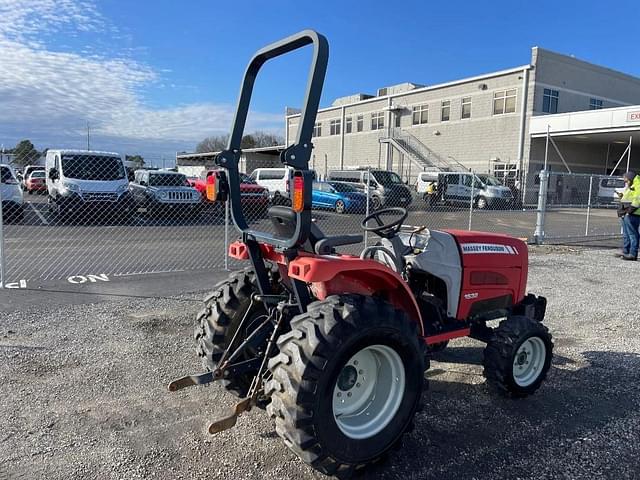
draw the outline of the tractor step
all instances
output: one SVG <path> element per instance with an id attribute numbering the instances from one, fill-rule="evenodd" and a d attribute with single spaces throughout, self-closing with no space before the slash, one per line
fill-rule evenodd
<path id="1" fill-rule="evenodd" d="M 168 386 L 169 391 L 172 392 L 188 387 L 198 385 L 202 385 L 207 384 L 211 382 L 215 379 L 218 379 L 214 375 L 215 372 L 207 372 L 199 374 L 186 376 L 172 381 Z"/>
<path id="2" fill-rule="evenodd" d="M 209 425 L 208 432 L 212 435 L 234 427 L 237 421 L 238 416 L 245 411 L 249 411 L 254 404 L 254 398 L 248 397 L 243 399 L 235 405 L 232 411 L 228 416 L 220 418 Z"/>

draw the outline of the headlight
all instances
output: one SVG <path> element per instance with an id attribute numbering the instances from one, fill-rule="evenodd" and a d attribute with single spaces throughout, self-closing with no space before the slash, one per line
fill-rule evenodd
<path id="1" fill-rule="evenodd" d="M 167 197 L 167 192 L 163 191 L 161 191 L 157 194 L 160 199 L 166 199 Z"/>
<path id="2" fill-rule="evenodd" d="M 268 190 L 264 190 L 262 193 L 265 198 L 268 198 L 269 196 L 269 192 Z"/>
<path id="3" fill-rule="evenodd" d="M 63 188 L 64 188 L 70 191 L 79 193 L 80 192 L 80 188 L 79 185 L 73 183 L 63 182 L 62 184 Z"/>
<path id="4" fill-rule="evenodd" d="M 127 190 L 128 188 L 129 187 L 125 184 L 123 184 L 119 186 L 117 190 L 119 192 L 123 192 Z"/>

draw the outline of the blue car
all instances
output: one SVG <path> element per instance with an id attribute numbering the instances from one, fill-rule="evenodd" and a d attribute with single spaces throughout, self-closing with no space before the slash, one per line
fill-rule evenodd
<path id="1" fill-rule="evenodd" d="M 323 208 L 332 209 L 339 213 L 343 213 L 349 211 L 364 212 L 366 207 L 366 195 L 350 184 L 339 182 L 313 182 L 312 201 L 313 208 Z"/>

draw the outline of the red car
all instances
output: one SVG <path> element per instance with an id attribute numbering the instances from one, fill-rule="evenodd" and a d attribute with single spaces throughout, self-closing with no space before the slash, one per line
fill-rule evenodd
<path id="1" fill-rule="evenodd" d="M 30 194 L 37 192 L 42 193 L 47 191 L 46 181 L 45 176 L 45 170 L 34 170 L 28 177 L 25 182 L 25 190 Z"/>
<path id="2" fill-rule="evenodd" d="M 241 181 L 240 188 L 242 206 L 246 216 L 257 218 L 264 217 L 270 205 L 268 190 L 258 184 L 249 176 L 240 172 Z M 188 180 L 191 186 L 197 189 L 201 194 L 206 203 L 221 207 L 220 202 L 212 202 L 207 199 L 206 194 L 206 178 L 216 170 L 209 170 L 202 173 L 199 178 L 189 178 Z"/>

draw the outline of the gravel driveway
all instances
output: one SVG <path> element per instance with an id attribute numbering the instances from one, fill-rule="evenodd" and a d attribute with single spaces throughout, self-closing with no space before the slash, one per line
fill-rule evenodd
<path id="1" fill-rule="evenodd" d="M 200 370 L 191 338 L 193 315 L 199 307 L 200 293 L 171 299 L 125 299 L 86 305 L 30 307 L 0 316 L 0 478 L 95 479 L 159 478 L 164 479 L 281 479 L 324 478 L 300 462 L 276 436 L 271 420 L 259 409 L 240 417 L 236 428 L 210 438 L 205 432 L 206 424 L 234 403 L 219 385 L 193 388 L 170 394 L 165 387 L 172 378 Z M 555 338 L 555 359 L 548 381 L 535 396 L 524 400 L 494 398 L 485 386 L 481 371 L 482 344 L 468 339 L 456 341 L 431 364 L 429 390 L 424 393 L 425 410 L 417 415 L 415 430 L 407 437 L 403 450 L 393 454 L 387 463 L 368 472 L 368 476 L 387 479 L 584 478 L 634 479 L 640 477 L 640 264 L 613 259 L 611 250 L 548 247 L 531 249 L 529 290 L 548 297 L 547 322 Z"/>

